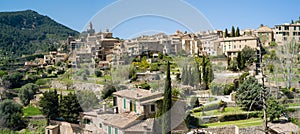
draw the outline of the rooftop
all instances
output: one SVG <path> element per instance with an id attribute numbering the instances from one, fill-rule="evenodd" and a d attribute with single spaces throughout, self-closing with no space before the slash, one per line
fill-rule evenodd
<path id="1" fill-rule="evenodd" d="M 258 32 L 273 32 L 272 29 L 266 26 L 261 26 L 263 27 L 259 27 L 257 31 Z"/>
<path id="2" fill-rule="evenodd" d="M 140 120 L 142 121 L 130 127 L 125 129 L 124 131 L 127 132 L 139 132 L 143 131 L 142 132 L 146 130 L 144 129 L 150 130 L 152 129 L 154 122 L 154 118 L 150 118 L 145 120 Z"/>
<path id="3" fill-rule="evenodd" d="M 237 41 L 242 40 L 257 40 L 258 38 L 259 37 L 251 36 L 242 36 L 238 37 L 235 37 L 221 38 L 220 41 L 236 41 L 239 40 Z"/>
<path id="4" fill-rule="evenodd" d="M 114 95 L 127 98 L 138 100 L 144 100 L 144 101 L 156 98 L 159 98 L 163 96 L 163 93 L 159 92 L 154 92 L 153 94 L 150 90 L 140 89 L 133 89 L 131 90 L 122 90 L 114 93 Z"/>
<path id="5" fill-rule="evenodd" d="M 139 118 L 140 117 L 133 113 L 122 113 L 120 114 L 103 114 L 99 115 L 99 118 L 102 119 L 104 124 L 108 124 L 118 128 L 125 128 L 137 122 Z"/>

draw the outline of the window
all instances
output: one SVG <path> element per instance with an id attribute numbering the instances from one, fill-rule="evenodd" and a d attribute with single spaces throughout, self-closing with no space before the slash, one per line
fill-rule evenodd
<path id="1" fill-rule="evenodd" d="M 115 128 L 115 134 L 118 134 L 118 128 Z"/>
<path id="2" fill-rule="evenodd" d="M 279 29 L 280 30 L 281 30 L 281 26 L 277 28 Z"/>
<path id="3" fill-rule="evenodd" d="M 283 40 L 286 41 L 287 41 L 287 37 L 284 37 Z"/>
<path id="4" fill-rule="evenodd" d="M 126 98 L 123 99 L 124 104 L 123 105 L 125 110 L 126 108 Z"/>
<path id="5" fill-rule="evenodd" d="M 296 30 L 296 26 L 294 26 L 294 30 Z"/>
<path id="6" fill-rule="evenodd" d="M 231 49 L 231 45 L 229 45 L 229 49 Z"/>
<path id="7" fill-rule="evenodd" d="M 296 36 L 297 34 L 297 32 L 293 32 L 293 36 Z"/>
<path id="8" fill-rule="evenodd" d="M 284 29 L 285 30 L 289 30 L 289 26 L 285 26 Z"/>
<path id="9" fill-rule="evenodd" d="M 150 107 L 150 112 L 155 112 L 155 104 L 152 104 Z"/>
<path id="10" fill-rule="evenodd" d="M 108 131 L 107 129 L 108 134 L 111 134 L 111 127 L 109 126 L 107 127 Z"/>
<path id="11" fill-rule="evenodd" d="M 234 45 L 234 50 L 236 47 L 236 45 Z"/>
<path id="12" fill-rule="evenodd" d="M 92 122 L 91 119 L 84 118 L 83 120 L 83 124 L 88 124 L 89 126 Z"/>
<path id="13" fill-rule="evenodd" d="M 102 128 L 102 123 L 99 123 L 99 127 Z"/>
<path id="14" fill-rule="evenodd" d="M 239 45 L 239 48 L 241 48 L 241 45 Z"/>
<path id="15" fill-rule="evenodd" d="M 137 112 L 136 107 L 136 101 L 134 101 L 134 112 Z"/>

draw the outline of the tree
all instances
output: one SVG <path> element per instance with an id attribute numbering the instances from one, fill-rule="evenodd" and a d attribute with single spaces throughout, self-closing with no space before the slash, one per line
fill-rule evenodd
<path id="1" fill-rule="evenodd" d="M 4 75 L 3 78 L 3 82 L 5 87 L 8 88 L 17 88 L 21 86 L 22 82 L 23 74 L 19 72 L 15 72 L 13 73 L 8 75 Z"/>
<path id="2" fill-rule="evenodd" d="M 183 85 L 188 85 L 188 76 L 189 78 L 188 73 L 187 66 L 184 66 L 182 70 L 182 74 L 181 79 Z"/>
<path id="3" fill-rule="evenodd" d="M 150 71 L 159 71 L 159 66 L 156 64 L 150 64 Z"/>
<path id="4" fill-rule="evenodd" d="M 199 101 L 199 98 L 191 98 L 195 100 L 190 101 L 193 103 L 194 102 L 193 106 L 192 104 L 193 108 L 196 108 L 201 106 L 201 105 Z"/>
<path id="5" fill-rule="evenodd" d="M 237 61 L 237 66 L 240 71 L 244 69 L 245 65 L 244 67 L 244 60 L 243 62 L 244 59 L 242 57 L 242 53 L 240 52 L 239 51 L 236 59 Z"/>
<path id="6" fill-rule="evenodd" d="M 256 55 L 256 50 L 253 49 L 248 46 L 245 46 L 242 50 L 241 54 L 242 60 L 243 62 L 241 63 L 245 65 L 242 66 L 246 66 L 247 64 L 251 64 L 255 61 Z"/>
<path id="7" fill-rule="evenodd" d="M 59 106 L 58 95 L 56 90 L 52 91 L 51 91 L 43 93 L 43 98 L 42 96 L 39 102 L 39 105 L 41 108 L 42 113 L 46 116 L 47 119 L 54 119 L 58 117 L 59 117 L 59 110 L 58 112 Z"/>
<path id="8" fill-rule="evenodd" d="M 280 116 L 286 111 L 284 106 L 278 102 L 275 98 L 271 97 L 270 96 L 267 100 L 267 108 L 266 113 L 267 111 L 267 117 L 271 120 L 269 121 L 274 121 L 275 119 L 279 119 Z"/>
<path id="9" fill-rule="evenodd" d="M 236 103 L 240 106 L 247 110 L 260 110 L 262 107 L 262 101 L 260 95 L 261 97 L 262 89 L 262 85 L 258 83 L 257 79 L 254 77 L 248 77 L 239 87 L 236 94 Z"/>
<path id="10" fill-rule="evenodd" d="M 195 61 L 195 65 L 192 75 L 194 75 L 194 85 L 196 85 L 196 89 L 198 85 L 201 84 L 201 73 L 199 68 L 199 64 L 196 62 Z"/>
<path id="11" fill-rule="evenodd" d="M 25 123 L 22 117 L 23 115 L 22 106 L 15 102 L 11 100 L 5 100 L 1 102 L 0 103 L 0 128 L 7 128 L 13 130 L 19 130 L 25 127 Z"/>
<path id="12" fill-rule="evenodd" d="M 112 96 L 113 93 L 117 91 L 116 90 L 115 86 L 111 85 L 105 85 L 105 86 L 101 93 L 103 93 L 101 95 L 102 99 L 105 99 L 111 96 Z"/>
<path id="13" fill-rule="evenodd" d="M 75 94 L 77 94 L 78 101 L 83 110 L 88 111 L 89 111 L 95 108 L 98 104 L 99 100 L 94 92 L 90 90 L 82 90 L 80 91 L 79 91 Z"/>
<path id="14" fill-rule="evenodd" d="M 190 68 L 189 66 L 188 75 L 188 79 L 189 77 L 188 81 L 188 85 L 192 87 L 194 87 L 195 83 L 194 85 L 194 76 L 192 70 L 191 66 Z"/>
<path id="15" fill-rule="evenodd" d="M 202 79 L 203 78 L 204 87 L 206 90 L 209 89 L 209 85 L 210 83 L 213 79 L 213 72 L 211 64 L 209 57 L 205 56 L 202 56 L 202 74 L 203 72 L 202 77 L 203 75 Z"/>
<path id="16" fill-rule="evenodd" d="M 27 84 L 21 87 L 21 89 L 19 93 L 19 97 L 21 101 L 23 104 L 23 105 L 27 106 L 34 97 L 34 95 L 38 89 L 38 86 L 34 84 L 30 83 L 28 84 Z"/>
<path id="17" fill-rule="evenodd" d="M 234 59 L 230 60 L 230 63 L 228 67 L 228 70 L 234 71 L 238 71 L 238 63 L 237 58 L 232 58 Z"/>
<path id="18" fill-rule="evenodd" d="M 235 30 L 234 26 L 232 26 L 231 33 L 230 32 L 230 37 L 235 37 Z"/>
<path id="19" fill-rule="evenodd" d="M 102 72 L 100 70 L 96 70 L 95 73 L 96 77 L 101 77 L 102 76 Z"/>
<path id="20" fill-rule="evenodd" d="M 300 44 L 296 43 L 295 40 L 292 40 L 292 41 L 285 44 L 281 46 L 278 46 L 276 50 L 276 54 L 278 58 L 279 63 L 282 70 L 283 76 L 284 81 L 286 88 L 290 89 L 292 85 L 292 80 L 294 76 L 295 72 L 296 71 L 292 71 L 294 70 L 292 69 L 297 67 L 297 61 L 296 63 L 297 57 L 298 52 L 299 54 Z"/>
<path id="21" fill-rule="evenodd" d="M 137 80 L 136 70 L 134 66 L 132 65 L 130 66 L 128 71 L 129 71 L 128 75 L 128 79 L 131 79 L 133 81 Z"/>
<path id="22" fill-rule="evenodd" d="M 236 30 L 235 36 L 238 37 L 240 36 L 240 30 L 238 26 Z"/>
<path id="23" fill-rule="evenodd" d="M 163 100 L 163 114 L 164 112 L 162 123 L 162 133 L 165 134 L 171 134 L 171 112 L 169 110 L 171 109 L 172 105 L 172 90 L 171 85 L 170 68 L 170 63 L 168 60 L 167 65 L 167 71 L 165 83 L 164 97 Z"/>
<path id="24" fill-rule="evenodd" d="M 225 38 L 229 36 L 227 28 L 226 27 L 224 36 Z"/>
<path id="25" fill-rule="evenodd" d="M 72 123 L 77 123 L 80 113 L 81 112 L 83 111 L 76 97 L 76 94 L 70 93 L 68 95 L 64 96 L 61 102 L 59 107 L 59 111 L 60 117 L 61 117 L 66 121 Z"/>
<path id="26" fill-rule="evenodd" d="M 8 72 L 4 70 L 0 70 L 0 78 L 4 77 L 3 76 L 8 74 Z"/>
<path id="27" fill-rule="evenodd" d="M 40 89 L 42 85 L 45 85 L 49 82 L 45 79 L 39 79 L 34 83 L 39 86 Z"/>

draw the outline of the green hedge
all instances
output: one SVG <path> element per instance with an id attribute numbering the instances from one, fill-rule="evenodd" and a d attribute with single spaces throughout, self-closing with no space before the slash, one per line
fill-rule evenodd
<path id="1" fill-rule="evenodd" d="M 250 118 L 254 118 L 261 117 L 261 113 L 259 112 L 253 112 L 251 113 L 247 113 L 233 114 L 220 116 L 219 115 L 218 120 L 222 122 L 227 121 L 243 120 L 246 119 Z"/>

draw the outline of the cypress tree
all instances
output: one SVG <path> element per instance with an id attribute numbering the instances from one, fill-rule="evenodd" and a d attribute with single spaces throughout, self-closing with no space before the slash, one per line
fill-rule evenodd
<path id="1" fill-rule="evenodd" d="M 229 33 L 228 35 L 228 31 L 226 27 L 224 36 L 225 38 L 228 37 Z"/>
<path id="2" fill-rule="evenodd" d="M 240 31 L 239 27 L 237 27 L 235 36 L 238 37 L 240 36 Z"/>
<path id="3" fill-rule="evenodd" d="M 182 78 L 183 76 L 182 81 L 183 86 L 184 85 L 188 85 L 189 77 L 188 79 L 189 76 L 187 68 L 187 67 L 186 65 L 183 69 L 183 74 Z"/>
<path id="4" fill-rule="evenodd" d="M 172 105 L 172 92 L 171 85 L 170 68 L 170 64 L 168 60 L 167 67 L 167 74 L 165 82 L 165 86 L 163 102 L 163 113 L 162 128 L 162 134 L 171 134 L 171 111 L 168 111 L 171 109 Z"/>
<path id="5" fill-rule="evenodd" d="M 204 84 L 205 84 L 207 83 L 208 79 L 208 75 L 206 65 L 207 65 L 206 61 L 206 57 L 204 55 L 202 58 L 202 71 L 203 75 L 201 76 L 203 76 L 203 80 Z M 206 85 L 205 85 L 205 89 L 206 89 Z"/>
<path id="6" fill-rule="evenodd" d="M 241 52 L 238 52 L 237 59 L 238 66 L 239 70 L 242 70 L 244 68 L 244 64 Z"/>
<path id="7" fill-rule="evenodd" d="M 188 82 L 189 84 L 189 85 L 193 87 L 194 85 L 194 76 L 192 70 L 191 66 L 190 68 L 189 66 L 189 72 L 188 70 L 189 76 L 188 75 L 189 80 Z"/>
<path id="8" fill-rule="evenodd" d="M 197 85 L 201 84 L 201 74 L 198 63 L 196 61 L 195 65 L 196 63 L 194 71 L 194 76 L 195 77 L 194 80 L 195 78 L 194 83 L 197 87 Z"/>
<path id="9" fill-rule="evenodd" d="M 235 29 L 233 25 L 232 27 L 230 36 L 232 37 L 235 37 Z"/>

